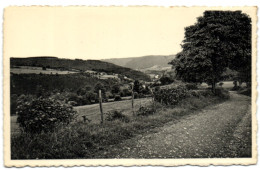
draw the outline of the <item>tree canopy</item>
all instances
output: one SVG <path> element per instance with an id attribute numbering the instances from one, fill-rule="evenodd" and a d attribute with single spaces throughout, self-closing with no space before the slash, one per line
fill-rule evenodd
<path id="1" fill-rule="evenodd" d="M 241 72 L 246 73 L 246 81 L 250 81 L 251 75 L 251 20 L 248 15 L 244 14 L 240 11 L 205 11 L 202 17 L 197 18 L 197 22 L 193 25 L 185 28 L 185 37 L 182 46 L 182 51 L 176 55 L 176 58 L 169 63 L 173 65 L 176 72 L 176 75 L 187 82 L 206 82 L 212 85 L 213 91 L 217 82 L 221 80 L 222 73 L 228 68 Z"/>

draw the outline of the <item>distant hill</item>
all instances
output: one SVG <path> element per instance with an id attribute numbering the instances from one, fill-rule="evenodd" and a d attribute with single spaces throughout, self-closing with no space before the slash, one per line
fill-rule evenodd
<path id="1" fill-rule="evenodd" d="M 45 56 L 43 57 L 39 57 L 17 58 L 10 58 L 11 67 L 18 66 L 28 66 L 39 67 L 54 68 L 64 70 L 77 70 L 82 71 L 91 70 L 101 72 L 112 73 L 124 75 L 128 77 L 133 79 L 149 81 L 150 80 L 149 76 L 145 74 L 142 72 L 128 68 L 116 65 L 112 63 L 104 62 L 106 61 L 94 60 L 90 60 L 74 59 L 76 60 L 58 58 L 56 57 L 51 57 Z"/>
<path id="2" fill-rule="evenodd" d="M 105 59 L 101 61 L 105 61 L 108 62 L 125 67 L 131 68 L 137 70 L 141 70 L 151 68 L 157 69 L 158 67 L 161 69 L 164 67 L 169 67 L 171 66 L 167 64 L 176 57 L 174 56 L 176 55 L 170 55 L 166 56 L 162 55 L 148 55 L 150 56 L 137 57 L 127 58 L 123 58 Z"/>

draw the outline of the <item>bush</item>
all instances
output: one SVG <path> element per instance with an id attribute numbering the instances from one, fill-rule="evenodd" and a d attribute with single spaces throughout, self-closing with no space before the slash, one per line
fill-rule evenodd
<path id="1" fill-rule="evenodd" d="M 226 90 L 222 88 L 216 88 L 215 91 L 215 95 L 221 98 L 225 99 L 229 99 L 230 97 L 229 92 Z"/>
<path id="2" fill-rule="evenodd" d="M 150 115 L 155 113 L 156 111 L 152 106 L 150 107 L 141 106 L 137 112 L 137 116 L 145 116 Z"/>
<path id="3" fill-rule="evenodd" d="M 193 90 L 192 91 L 191 90 L 189 94 L 194 97 L 199 97 L 201 95 L 199 91 Z"/>
<path id="4" fill-rule="evenodd" d="M 116 95 L 115 98 L 114 102 L 115 101 L 121 101 L 121 99 L 120 95 Z"/>
<path id="5" fill-rule="evenodd" d="M 186 87 L 181 85 L 167 89 L 161 89 L 157 91 L 154 93 L 154 97 L 155 101 L 162 103 L 166 105 L 175 105 L 180 101 L 187 97 L 188 95 L 188 91 Z"/>
<path id="6" fill-rule="evenodd" d="M 220 81 L 219 86 L 222 87 L 224 83 L 222 81 L 221 83 Z"/>
<path id="7" fill-rule="evenodd" d="M 239 90 L 239 92 L 237 93 L 242 94 L 247 96 L 251 96 L 251 88 L 247 88 L 245 89 Z"/>
<path id="8" fill-rule="evenodd" d="M 123 111 L 119 111 L 113 110 L 115 111 L 110 111 L 106 113 L 104 114 L 106 114 L 106 118 L 104 118 L 108 121 L 110 121 L 119 120 L 125 122 L 129 122 L 129 118 L 125 115 L 121 112 Z"/>
<path id="9" fill-rule="evenodd" d="M 76 116 L 77 112 L 73 110 L 72 106 L 66 104 L 60 101 L 55 100 L 50 98 L 44 98 L 40 97 L 32 101 L 29 101 L 25 102 L 21 100 L 19 102 L 17 109 L 18 116 L 17 121 L 19 125 L 25 132 L 32 133 L 50 132 L 54 131 L 57 126 L 64 124 L 69 124 L 75 116 Z"/>
<path id="10" fill-rule="evenodd" d="M 166 85 L 170 84 L 174 82 L 174 78 L 173 80 L 172 78 L 167 76 L 164 76 L 160 78 L 160 83 L 161 81 L 162 85 Z"/>
<path id="11" fill-rule="evenodd" d="M 186 90 L 194 90 L 198 89 L 197 84 L 193 83 L 189 83 L 184 86 L 188 89 Z"/>

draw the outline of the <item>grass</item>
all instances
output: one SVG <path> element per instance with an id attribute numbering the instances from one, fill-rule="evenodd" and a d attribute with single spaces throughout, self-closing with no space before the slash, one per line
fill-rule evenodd
<path id="1" fill-rule="evenodd" d="M 11 159 L 61 159 L 84 158 L 94 158 L 98 156 L 96 154 L 106 150 L 111 145 L 116 145 L 124 141 L 137 135 L 145 133 L 152 130 L 157 127 L 161 127 L 165 125 L 165 123 L 172 121 L 176 121 L 182 118 L 183 116 L 195 113 L 194 111 L 198 110 L 210 105 L 218 103 L 224 100 L 216 96 L 209 96 L 205 97 L 201 96 L 199 97 L 192 97 L 182 101 L 175 107 L 165 107 L 158 104 L 156 113 L 146 116 L 128 116 L 130 122 L 124 122 L 119 120 L 111 121 L 106 121 L 102 124 L 94 122 L 90 124 L 79 122 L 73 123 L 68 126 L 60 128 L 54 133 L 41 134 L 33 136 L 26 134 L 13 134 L 11 138 Z"/>
<path id="2" fill-rule="evenodd" d="M 78 112 L 78 116 L 76 120 L 77 123 L 83 122 L 83 120 L 82 116 L 86 116 L 87 119 L 92 121 L 90 122 L 93 123 L 99 123 L 101 119 L 100 118 L 100 111 L 99 104 L 91 104 L 93 105 L 78 106 L 73 108 Z M 131 100 L 125 100 L 123 101 L 111 102 L 107 103 L 103 103 L 103 112 L 106 113 L 113 110 L 118 110 L 123 111 L 125 115 L 130 116 L 132 115 Z M 140 106 L 149 104 L 151 102 L 151 98 L 141 98 L 139 99 L 134 99 L 134 103 L 135 111 L 137 111 Z M 11 133 L 19 133 L 19 126 L 16 122 L 17 118 L 17 116 L 11 116 Z"/>
<path id="3" fill-rule="evenodd" d="M 39 73 L 46 74 L 70 74 L 77 73 L 79 72 L 69 71 L 64 71 L 52 69 L 53 70 L 46 70 L 34 69 L 18 68 L 11 68 L 11 73 L 20 74 L 41 74 Z"/>

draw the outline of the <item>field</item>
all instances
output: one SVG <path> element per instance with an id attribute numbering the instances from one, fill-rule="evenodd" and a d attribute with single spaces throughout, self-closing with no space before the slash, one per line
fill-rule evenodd
<path id="1" fill-rule="evenodd" d="M 48 70 L 49 69 L 45 70 L 37 69 L 19 68 L 11 68 L 10 72 L 12 73 L 19 74 L 41 74 L 39 73 L 46 74 L 70 74 L 77 73 L 79 72 L 67 71 L 56 70 L 52 69 Z"/>
<path id="2" fill-rule="evenodd" d="M 223 81 L 223 83 L 222 87 L 226 89 L 232 89 L 234 86 L 233 81 Z M 203 88 L 207 88 L 212 86 L 208 86 L 206 83 L 202 83 L 201 86 Z M 247 85 L 244 83 L 240 86 L 244 87 Z M 219 87 L 219 83 L 217 83 L 217 87 Z"/>
<path id="3" fill-rule="evenodd" d="M 100 111 L 99 104 L 91 104 L 93 105 L 78 106 L 73 108 L 78 112 L 78 116 L 76 120 L 78 122 L 82 122 L 83 120 L 82 116 L 86 116 L 90 121 L 91 119 L 91 123 L 95 123 L 100 122 Z M 112 102 L 102 104 L 103 108 L 103 112 L 106 113 L 109 111 L 116 110 L 121 110 L 126 115 L 131 116 L 132 112 L 131 104 L 131 100 L 126 100 L 122 101 Z M 151 98 L 142 98 L 140 99 L 135 99 L 134 102 L 134 106 L 135 110 L 138 110 L 141 105 L 144 106 L 150 103 L 151 102 Z M 17 123 L 16 122 L 17 116 L 11 116 L 11 131 L 12 133 L 16 133 L 19 132 L 19 127 Z"/>

